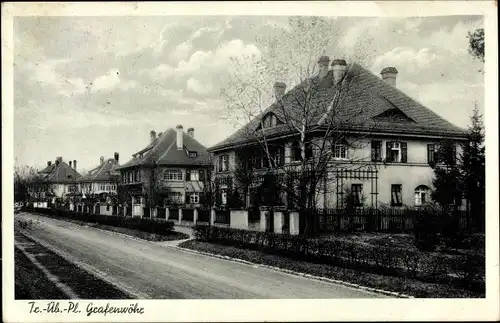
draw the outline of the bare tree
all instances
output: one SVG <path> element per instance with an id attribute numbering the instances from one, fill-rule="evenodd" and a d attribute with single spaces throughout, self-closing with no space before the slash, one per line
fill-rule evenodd
<path id="1" fill-rule="evenodd" d="M 342 108 L 343 103 L 352 98 L 353 94 L 348 92 L 354 80 L 351 71 L 354 65 L 341 60 L 333 60 L 333 70 L 328 70 L 330 60 L 325 54 L 329 48 L 335 47 L 334 41 L 340 34 L 331 20 L 316 17 L 297 17 L 289 19 L 289 27 L 278 36 L 260 37 L 256 39 L 262 52 L 254 55 L 232 60 L 232 68 L 221 93 L 226 105 L 222 118 L 231 120 L 237 125 L 248 124 L 240 132 L 252 145 L 248 147 L 254 154 L 260 149 L 261 153 L 260 157 L 244 158 L 246 162 L 243 168 L 254 169 L 252 176 L 263 185 L 267 180 L 268 190 L 286 193 L 286 197 L 297 209 L 314 209 L 321 191 L 326 189 L 326 179 L 334 180 L 331 176 L 333 169 L 344 168 L 361 168 L 373 163 L 365 157 L 351 157 L 348 162 L 338 163 L 336 159 L 345 155 L 344 150 L 349 148 L 358 149 L 367 144 L 364 140 L 368 135 L 353 134 L 361 124 L 358 117 L 363 111 L 352 112 Z M 284 151 L 291 151 L 293 163 L 283 163 Z M 293 88 L 285 94 L 286 84 L 282 80 L 293 82 Z M 356 58 L 360 58 L 366 48 L 359 46 Z M 275 139 L 275 133 L 288 137 L 284 140 Z M 307 229 L 313 219 L 308 219 L 305 224 Z M 271 176 L 274 183 L 269 185 Z"/>

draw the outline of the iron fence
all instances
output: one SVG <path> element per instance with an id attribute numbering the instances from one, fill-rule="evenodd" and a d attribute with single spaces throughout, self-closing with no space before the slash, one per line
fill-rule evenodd
<path id="1" fill-rule="evenodd" d="M 418 217 L 437 215 L 438 221 L 438 225 L 449 225 L 449 219 L 457 220 L 457 228 L 460 230 L 466 230 L 471 228 L 470 218 L 467 212 L 462 210 L 454 211 L 451 216 L 432 214 L 420 208 L 406 209 L 401 209 L 393 208 L 389 209 L 357 208 L 352 210 L 338 209 L 321 209 L 305 210 L 301 212 L 301 217 L 305 219 L 308 217 L 313 227 L 315 232 L 353 232 L 357 231 L 364 232 L 381 232 L 404 233 L 413 232 Z"/>
<path id="2" fill-rule="evenodd" d="M 179 209 L 175 208 L 169 208 L 169 220 L 174 220 L 178 221 L 179 217 Z"/>
<path id="3" fill-rule="evenodd" d="M 187 208 L 182 210 L 182 220 L 185 221 L 193 222 L 194 220 L 194 209 Z"/>
<path id="4" fill-rule="evenodd" d="M 166 208 L 157 208 L 157 218 L 162 219 L 166 219 Z"/>
<path id="5" fill-rule="evenodd" d="M 211 210 L 209 209 L 198 209 L 198 217 L 197 221 L 200 222 L 204 222 L 208 223 L 210 222 L 210 218 Z"/>
<path id="6" fill-rule="evenodd" d="M 216 210 L 215 219 L 215 223 L 224 224 L 230 224 L 230 211 L 228 210 Z"/>

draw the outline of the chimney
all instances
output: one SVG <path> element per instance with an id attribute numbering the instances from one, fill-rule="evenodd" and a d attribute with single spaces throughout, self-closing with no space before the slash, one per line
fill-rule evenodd
<path id="1" fill-rule="evenodd" d="M 176 139 L 177 146 L 177 150 L 183 150 L 183 127 L 182 125 L 178 125 L 176 126 L 177 136 L 177 141 Z"/>
<path id="2" fill-rule="evenodd" d="M 274 85 L 274 89 L 275 97 L 277 101 L 281 100 L 285 93 L 286 89 L 286 84 L 282 82 L 276 82 Z"/>
<path id="3" fill-rule="evenodd" d="M 73 160 L 73 168 L 76 172 L 77 168 L 77 161 L 75 160 Z"/>
<path id="4" fill-rule="evenodd" d="M 59 165 L 62 161 L 62 157 L 56 157 L 56 165 Z"/>
<path id="5" fill-rule="evenodd" d="M 69 167 L 72 168 L 72 162 L 70 159 L 69 163 Z"/>
<path id="6" fill-rule="evenodd" d="M 119 154 L 120 153 L 116 152 L 114 154 L 115 163 L 118 164 L 119 162 Z"/>
<path id="7" fill-rule="evenodd" d="M 398 72 L 396 68 L 394 67 L 384 67 L 380 73 L 384 81 L 394 87 L 396 87 L 396 79 Z"/>
<path id="8" fill-rule="evenodd" d="M 103 164 L 104 162 L 104 158 L 102 155 L 100 158 L 100 164 Z"/>
<path id="9" fill-rule="evenodd" d="M 333 73 L 334 81 L 335 84 L 339 83 L 343 78 L 345 74 L 347 65 L 345 60 L 343 59 L 336 59 L 331 63 Z"/>
<path id="10" fill-rule="evenodd" d="M 153 130 L 151 130 L 150 133 L 151 142 L 155 142 L 154 141 L 156 138 L 156 132 Z"/>
<path id="11" fill-rule="evenodd" d="M 193 139 L 194 137 L 194 129 L 195 128 L 191 127 L 187 129 L 187 131 L 190 137 L 191 136 Z"/>
<path id="12" fill-rule="evenodd" d="M 324 78 L 327 75 L 330 61 L 330 58 L 327 56 L 321 56 L 318 61 L 319 70 L 319 74 L 318 75 L 320 80 Z"/>
<path id="13" fill-rule="evenodd" d="M 52 164 L 52 162 L 51 161 L 47 161 L 47 166 L 51 166 Z"/>

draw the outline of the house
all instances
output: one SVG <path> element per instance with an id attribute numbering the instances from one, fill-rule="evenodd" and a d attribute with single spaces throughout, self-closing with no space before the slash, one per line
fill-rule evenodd
<path id="1" fill-rule="evenodd" d="M 112 209 L 114 198 L 117 194 L 117 191 L 120 179 L 120 174 L 117 170 L 119 163 L 119 153 L 115 152 L 114 154 L 114 158 L 105 159 L 104 157 L 100 157 L 99 164 L 95 167 L 88 171 L 88 173 L 78 179 L 78 193 L 84 201 L 89 200 L 100 203 L 100 214 L 112 214 Z"/>
<path id="2" fill-rule="evenodd" d="M 46 200 L 50 197 L 52 202 L 57 198 L 63 198 L 77 189 L 76 182 L 81 176 L 77 171 L 76 164 L 77 166 L 77 160 L 69 161 L 69 166 L 61 157 L 57 157 L 53 164 L 52 161 L 48 161 L 45 168 L 38 172 L 38 178 L 32 185 L 30 191 L 35 200 Z"/>
<path id="3" fill-rule="evenodd" d="M 120 199 L 132 216 L 142 216 L 144 207 L 150 208 L 156 206 L 179 205 L 196 206 L 200 204 L 203 194 L 206 175 L 210 172 L 212 165 L 209 154 L 204 146 L 194 138 L 194 128 L 189 128 L 185 133 L 181 124 L 174 129 L 170 128 L 157 136 L 155 131 L 150 131 L 150 142 L 146 147 L 133 154 L 133 158 L 116 169 L 121 173 Z"/>
<path id="4" fill-rule="evenodd" d="M 399 90 L 396 85 L 398 70 L 393 67 L 383 68 L 380 78 L 358 64 L 348 64 L 342 59 L 334 59 L 329 70 L 330 58 L 324 55 L 318 61 L 319 73 L 286 92 L 286 85 L 282 82 L 276 82 L 274 88 L 275 98 L 273 103 L 259 115 L 223 141 L 208 149 L 214 155 L 215 177 L 222 178 L 235 187 L 241 184 L 234 176 L 234 170 L 240 168 L 262 171 L 300 165 L 302 160 L 319 160 L 318 150 L 325 135 L 335 134 L 326 146 L 330 165 L 319 183 L 315 196 L 316 207 L 325 208 L 345 207 L 347 193 L 352 197 L 355 205 L 377 207 L 384 203 L 393 207 L 422 205 L 429 201 L 432 186 L 433 170 L 429 165 L 436 162 L 439 143 L 445 138 L 454 141 L 457 153 L 460 148 L 459 143 L 465 139 L 464 130 L 452 124 Z M 309 98 L 308 115 L 309 138 L 301 143 L 299 131 L 306 120 L 298 103 L 302 97 Z M 246 204 L 253 204 L 252 191 L 246 193 Z"/>

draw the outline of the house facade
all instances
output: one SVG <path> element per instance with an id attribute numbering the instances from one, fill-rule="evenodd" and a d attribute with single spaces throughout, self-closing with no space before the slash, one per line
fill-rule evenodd
<path id="1" fill-rule="evenodd" d="M 69 164 L 64 161 L 62 157 L 57 157 L 54 162 L 48 161 L 45 168 L 38 172 L 38 177 L 30 187 L 29 192 L 32 199 L 41 201 L 41 200 L 53 202 L 56 198 L 65 198 L 67 195 L 77 191 L 77 181 L 81 176 L 77 171 L 76 166 L 77 160 L 69 161 Z"/>
<path id="2" fill-rule="evenodd" d="M 89 170 L 87 174 L 78 179 L 78 189 L 76 195 L 81 202 L 90 201 L 94 204 L 99 203 L 100 211 L 101 214 L 112 214 L 112 207 L 115 203 L 117 194 L 118 186 L 120 182 L 120 174 L 117 168 L 119 165 L 119 153 L 115 152 L 113 158 L 106 159 L 101 157 L 98 165 Z"/>
<path id="3" fill-rule="evenodd" d="M 223 141 L 208 149 L 214 156 L 215 177 L 234 179 L 225 181 L 234 187 L 241 184 L 234 172 L 241 173 L 241 169 L 251 169 L 253 173 L 280 172 L 287 174 L 289 169 L 297 170 L 308 165 L 317 165 L 325 160 L 328 165 L 322 168 L 324 172 L 317 184 L 314 203 L 320 208 L 334 208 L 345 207 L 347 194 L 356 206 L 378 207 L 384 205 L 395 207 L 423 205 L 430 201 L 433 175 L 432 165 L 439 162 L 437 152 L 443 139 L 453 142 L 456 154 L 460 154 L 460 143 L 466 140 L 464 130 L 455 126 L 397 89 L 396 82 L 398 71 L 393 67 L 383 68 L 380 78 L 356 63 L 348 65 L 343 59 L 334 60 L 329 70 L 330 58 L 323 56 L 318 62 L 320 73 L 286 92 L 284 82 L 275 83 L 275 102 L 253 120 Z M 250 191 L 244 193 L 246 205 L 253 205 Z M 307 97 L 307 109 L 297 105 L 302 98 Z M 307 133 L 299 131 L 306 128 L 310 129 Z M 309 115 L 300 114 L 306 110 Z"/>
<path id="4" fill-rule="evenodd" d="M 163 207 L 174 205 L 181 205 L 191 207 L 199 206 L 202 202 L 205 180 L 210 174 L 212 164 L 209 154 L 204 146 L 199 143 L 194 137 L 194 128 L 189 128 L 186 133 L 179 124 L 175 130 L 171 128 L 157 136 L 155 131 L 150 131 L 150 143 L 143 149 L 133 154 L 133 158 L 116 169 L 120 172 L 120 185 L 119 189 L 120 201 L 126 208 L 128 214 L 134 216 L 142 216 L 144 207 L 151 208 L 157 206 Z"/>

